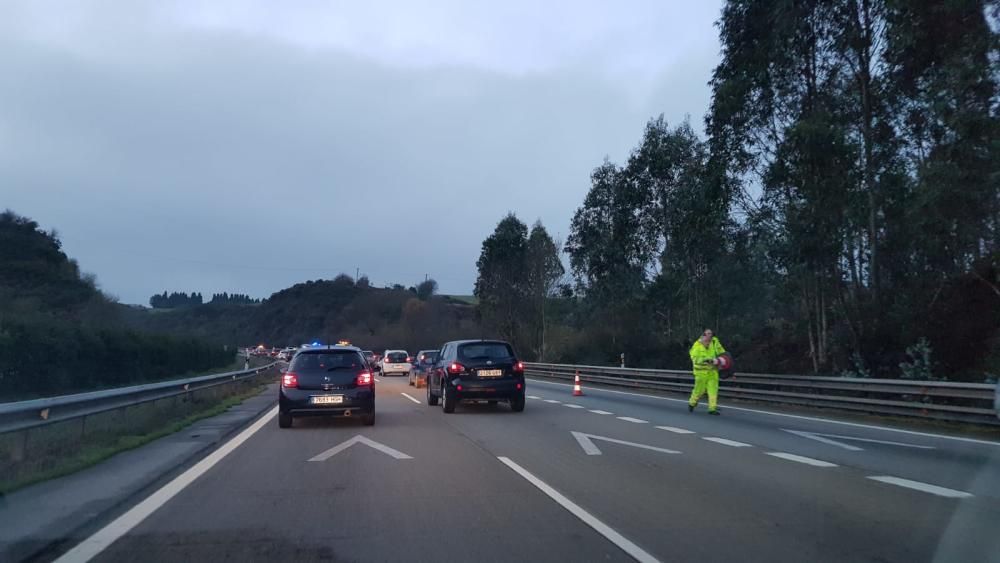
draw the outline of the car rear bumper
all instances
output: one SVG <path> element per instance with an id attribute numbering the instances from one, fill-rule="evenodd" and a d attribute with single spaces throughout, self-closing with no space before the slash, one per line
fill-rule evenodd
<path id="1" fill-rule="evenodd" d="M 449 386 L 449 393 L 454 392 L 456 397 L 460 400 L 503 400 L 513 398 L 524 394 L 524 382 L 517 380 L 500 380 L 496 381 L 482 380 L 462 380 L 460 384 L 462 388 L 460 392 L 455 386 Z M 520 382 L 521 388 L 516 388 Z"/>
<path id="2" fill-rule="evenodd" d="M 374 412 L 374 391 L 370 389 L 357 389 L 334 391 L 329 391 L 286 389 L 282 388 L 279 397 L 279 408 L 281 412 L 293 414 L 299 416 L 317 415 L 342 416 Z M 330 396 L 339 395 L 343 397 L 342 402 L 334 404 L 312 404 L 312 396 Z"/>

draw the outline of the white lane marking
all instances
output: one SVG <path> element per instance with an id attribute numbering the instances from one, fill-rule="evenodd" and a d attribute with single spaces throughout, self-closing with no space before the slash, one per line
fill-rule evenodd
<path id="1" fill-rule="evenodd" d="M 693 434 L 696 432 L 685 429 L 675 427 L 665 426 L 656 426 L 656 428 L 660 429 L 679 434 Z"/>
<path id="2" fill-rule="evenodd" d="M 549 403 L 555 404 L 559 404 L 561 402 L 557 400 L 547 399 L 545 399 L 544 402 Z"/>
<path id="3" fill-rule="evenodd" d="M 361 443 L 390 456 L 398 460 L 413 459 L 412 457 L 400 451 L 361 435 L 355 435 L 355 436 L 309 459 L 308 462 L 321 462 L 326 460 L 343 451 L 357 443 Z"/>
<path id="4" fill-rule="evenodd" d="M 528 395 L 526 398 L 530 399 L 534 399 L 536 400 L 541 399 L 541 397 L 532 395 Z"/>
<path id="5" fill-rule="evenodd" d="M 902 478 L 890 476 L 867 476 L 868 479 L 921 491 L 944 497 L 953 498 L 968 498 L 974 496 L 970 493 L 966 492 Z"/>
<path id="6" fill-rule="evenodd" d="M 273 419 L 279 412 L 276 406 L 243 431 L 184 472 L 147 497 L 128 511 L 58 558 L 57 563 L 69 563 L 86 562 L 98 555 L 114 542 L 138 525 L 156 510 L 213 467 Z"/>
<path id="7" fill-rule="evenodd" d="M 787 460 L 806 464 L 818 467 L 837 467 L 837 465 L 832 463 L 794 454 L 779 452 L 767 452 L 767 455 Z"/>
<path id="8" fill-rule="evenodd" d="M 379 378 L 374 378 L 376 382 L 381 382 L 381 379 Z"/>
<path id="9" fill-rule="evenodd" d="M 402 395 L 413 402 L 417 404 L 423 404 L 419 400 L 415 398 L 404 392 L 401 392 L 401 396 Z"/>
<path id="10" fill-rule="evenodd" d="M 740 442 L 718 437 L 704 437 L 701 439 L 728 446 L 735 447 L 752 447 L 752 445 L 746 443 Z"/>
<path id="11" fill-rule="evenodd" d="M 726 406 L 727 410 L 741 411 L 818 422 L 834 424 L 859 428 L 892 432 L 972 443 L 1000 447 L 1000 442 L 931 433 L 887 427 L 865 424 L 834 420 L 817 417 L 798 415 L 732 406 Z M 636 396 L 661 400 L 688 403 L 688 399 L 678 399 L 638 393 L 614 390 L 590 386 L 590 390 L 602 392 Z M 567 387 L 572 387 L 572 385 L 529 378 L 531 382 Z"/>
<path id="12" fill-rule="evenodd" d="M 863 451 L 863 448 L 830 439 L 831 438 L 837 438 L 843 440 L 848 440 L 861 442 L 882 444 L 919 449 L 937 449 L 932 446 L 921 445 L 891 441 L 830 434 L 819 433 L 786 429 L 782 430 L 799 436 L 842 448 L 849 451 Z"/>
<path id="13" fill-rule="evenodd" d="M 596 410 L 590 410 L 589 412 L 601 415 L 610 415 L 614 414 L 614 413 L 607 411 L 602 410 L 598 410 L 594 409 Z"/>
<path id="14" fill-rule="evenodd" d="M 645 424 L 649 422 L 648 421 L 641 419 L 630 417 L 615 417 L 617 418 L 624 421 L 641 424 Z"/>
<path id="15" fill-rule="evenodd" d="M 564 404 L 563 406 L 570 408 L 577 409 L 581 409 L 586 407 L 582 407 L 584 406 L 573 404 Z"/>
<path id="16" fill-rule="evenodd" d="M 611 528 L 541 480 L 536 477 L 507 457 L 500 456 L 498 459 L 561 506 L 640 563 L 658 563 L 657 559 Z"/>
<path id="17" fill-rule="evenodd" d="M 594 439 L 608 442 L 623 445 L 665 453 L 672 454 L 679 454 L 679 451 L 632 442 L 601 436 L 579 432 L 571 431 L 571 433 L 587 455 L 602 455 L 601 451 L 593 442 Z"/>

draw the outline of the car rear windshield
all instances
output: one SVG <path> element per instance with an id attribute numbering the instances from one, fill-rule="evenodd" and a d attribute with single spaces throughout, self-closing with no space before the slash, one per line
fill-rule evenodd
<path id="1" fill-rule="evenodd" d="M 390 363 L 403 363 L 407 362 L 407 354 L 403 352 L 390 352 L 386 357 L 386 361 Z"/>
<path id="2" fill-rule="evenodd" d="M 432 363 L 437 360 L 439 352 L 437 351 L 431 351 L 429 352 L 425 352 L 422 356 L 421 360 L 427 363 Z"/>
<path id="3" fill-rule="evenodd" d="M 513 357 L 513 352 L 511 348 L 507 343 L 499 342 L 485 342 L 483 343 L 472 343 L 461 345 L 458 350 L 458 357 L 462 360 L 489 359 L 504 359 Z"/>
<path id="4" fill-rule="evenodd" d="M 290 367 L 291 371 L 312 371 L 325 370 L 329 371 L 342 370 L 363 370 L 366 363 L 359 352 L 349 351 L 325 351 L 318 353 L 314 352 L 300 353 L 295 356 Z"/>

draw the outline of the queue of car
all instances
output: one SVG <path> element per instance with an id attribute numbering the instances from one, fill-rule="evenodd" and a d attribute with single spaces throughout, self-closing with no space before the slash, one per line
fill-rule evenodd
<path id="1" fill-rule="evenodd" d="M 279 428 L 290 428 L 296 417 L 311 416 L 358 417 L 367 425 L 373 425 L 375 420 L 375 374 L 379 372 L 382 376 L 407 375 L 409 385 L 426 387 L 426 405 L 431 406 L 441 405 L 444 413 L 453 413 L 461 402 L 507 403 L 513 412 L 522 412 L 525 407 L 525 389 L 524 366 L 509 343 L 504 341 L 479 339 L 446 342 L 440 349 L 421 350 L 414 357 L 401 349 L 387 349 L 381 356 L 345 343 L 326 346 L 312 346 L 295 349 L 288 358 L 288 367 L 283 369 L 279 391 Z"/>

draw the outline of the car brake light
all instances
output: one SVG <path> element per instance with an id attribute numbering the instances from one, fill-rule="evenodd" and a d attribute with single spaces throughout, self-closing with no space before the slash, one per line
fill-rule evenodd
<path id="1" fill-rule="evenodd" d="M 451 374 L 457 374 L 462 372 L 466 369 L 463 365 L 456 362 L 453 362 L 448 366 L 447 371 Z"/>
<path id="2" fill-rule="evenodd" d="M 523 389 L 522 388 L 522 384 L 521 383 L 517 383 L 516 385 L 516 389 L 519 390 Z"/>
<path id="3" fill-rule="evenodd" d="M 371 373 L 366 371 L 367 372 L 362 372 L 357 375 L 356 384 L 360 386 L 364 386 L 371 385 L 373 380 Z"/>
<path id="4" fill-rule="evenodd" d="M 407 356 L 406 361 L 407 362 L 411 362 L 412 360 L 410 356 Z"/>
<path id="5" fill-rule="evenodd" d="M 516 362 L 513 368 L 513 372 L 520 374 L 524 372 L 524 366 L 523 362 L 519 361 L 517 362 Z"/>
<path id="6" fill-rule="evenodd" d="M 282 386 L 286 388 L 298 388 L 298 382 L 297 375 L 293 373 L 285 373 L 282 378 Z"/>
<path id="7" fill-rule="evenodd" d="M 461 385 L 457 385 L 457 391 L 462 391 L 463 389 Z"/>

